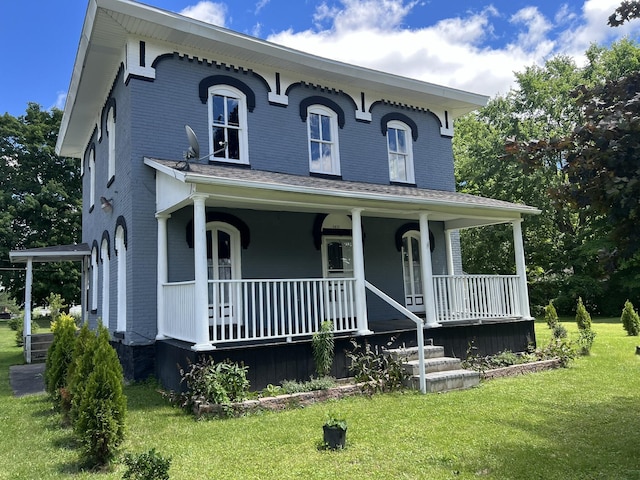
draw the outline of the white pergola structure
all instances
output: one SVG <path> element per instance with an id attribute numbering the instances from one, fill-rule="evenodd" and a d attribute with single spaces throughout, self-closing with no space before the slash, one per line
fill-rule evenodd
<path id="1" fill-rule="evenodd" d="M 79 244 L 36 248 L 10 251 L 9 258 L 14 263 L 26 263 L 24 318 L 23 334 L 25 357 L 26 363 L 31 363 L 31 330 L 32 308 L 32 301 L 33 263 L 36 262 L 41 263 L 67 261 L 79 261 L 83 262 L 83 276 L 86 269 L 86 263 L 90 255 L 90 249 L 88 244 Z"/>

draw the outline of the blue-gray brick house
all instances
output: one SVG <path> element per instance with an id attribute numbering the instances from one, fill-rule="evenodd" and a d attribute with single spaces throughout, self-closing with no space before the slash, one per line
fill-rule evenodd
<path id="1" fill-rule="evenodd" d="M 483 105 L 487 99 L 479 95 L 321 58 L 128 0 L 91 0 L 88 6 L 56 151 L 81 160 L 83 177 L 83 241 L 88 247 L 84 276 L 83 314 L 93 327 L 100 319 L 108 327 L 128 376 L 136 378 L 155 373 L 167 386 L 176 386 L 177 364 L 202 352 L 247 363 L 255 387 L 313 373 L 309 340 L 324 319 L 332 322 L 338 339 L 363 338 L 382 344 L 392 338 L 407 345 L 416 342 L 416 320 L 426 335 L 461 356 L 473 339 L 483 350 L 524 349 L 534 333 L 529 309 L 521 230 L 522 215 L 538 213 L 533 207 L 455 193 L 452 142 L 456 118 Z M 517 273 L 511 276 L 463 275 L 458 230 L 507 222 L 513 226 Z M 334 364 L 335 375 L 346 374 L 344 358 Z"/>

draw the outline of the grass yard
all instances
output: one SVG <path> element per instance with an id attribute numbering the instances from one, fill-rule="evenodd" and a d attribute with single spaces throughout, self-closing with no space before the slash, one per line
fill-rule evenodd
<path id="1" fill-rule="evenodd" d="M 172 456 L 171 479 L 472 479 L 640 479 L 640 356 L 634 354 L 640 337 L 627 337 L 618 319 L 594 319 L 593 329 L 598 333 L 591 356 L 577 359 L 570 368 L 484 382 L 478 388 L 444 394 L 423 395 L 411 393 L 352 398 L 305 408 L 227 420 L 195 421 L 189 416 L 168 406 L 151 385 L 135 385 L 126 387 L 129 409 L 124 452 L 141 453 L 155 447 L 163 456 Z M 13 332 L 0 323 L 0 479 L 94 478 L 99 479 L 123 478 L 124 467 L 118 463 L 110 473 L 79 473 L 71 433 L 59 427 L 60 420 L 43 394 L 19 399 L 12 397 L 8 379 L 8 366 L 22 362 L 21 351 L 14 346 Z M 330 410 L 348 419 L 347 448 L 343 451 L 320 451 L 323 419 Z M 545 323 L 537 323 L 539 344 L 550 337 Z M 568 321 L 564 323 L 573 338 L 577 337 L 575 323 Z"/>

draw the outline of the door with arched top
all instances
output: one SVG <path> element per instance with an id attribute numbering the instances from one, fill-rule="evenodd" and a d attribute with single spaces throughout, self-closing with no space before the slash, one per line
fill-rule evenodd
<path id="1" fill-rule="evenodd" d="M 405 296 L 405 304 L 408 309 L 413 312 L 424 312 L 425 310 L 421 264 L 420 251 L 420 233 L 416 231 L 409 231 L 402 236 L 402 250 L 403 272 Z"/>
<path id="2" fill-rule="evenodd" d="M 208 222 L 207 227 L 207 255 L 209 287 L 209 313 L 211 324 L 226 324 L 237 323 L 241 317 L 239 309 L 240 303 L 239 286 L 232 282 L 223 282 L 227 280 L 236 280 L 241 278 L 240 253 L 240 234 L 236 228 L 223 222 Z"/>

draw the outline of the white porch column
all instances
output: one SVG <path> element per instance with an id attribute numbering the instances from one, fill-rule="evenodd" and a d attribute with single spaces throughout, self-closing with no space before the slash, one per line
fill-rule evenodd
<path id="1" fill-rule="evenodd" d="M 435 297 L 431 253 L 429 237 L 428 213 L 421 213 L 419 218 L 421 266 L 423 281 L 423 291 L 425 299 L 426 317 L 426 326 L 440 326 L 437 322 L 435 306 Z"/>
<path id="2" fill-rule="evenodd" d="M 168 282 L 168 254 L 167 231 L 167 222 L 171 215 L 169 214 L 156 214 L 157 224 L 157 332 L 156 339 L 161 340 L 166 338 L 165 311 L 165 307 L 163 285 Z"/>
<path id="3" fill-rule="evenodd" d="M 353 252 L 354 274 L 355 280 L 356 310 L 358 334 L 363 335 L 371 333 L 368 327 L 366 300 L 365 273 L 364 266 L 364 257 L 362 231 L 361 214 L 362 209 L 351 209 L 352 221 L 352 232 Z"/>
<path id="4" fill-rule="evenodd" d="M 520 293 L 521 313 L 524 318 L 531 318 L 529 302 L 524 251 L 522 231 L 522 219 L 512 221 L 515 257 L 516 267 L 516 273 L 518 277 L 520 285 Z"/>
<path id="5" fill-rule="evenodd" d="M 196 334 L 195 345 L 191 348 L 194 350 L 207 350 L 212 348 L 210 343 L 209 328 L 208 291 L 207 253 L 206 236 L 206 218 L 205 205 L 206 195 L 197 193 L 190 196 L 194 204 L 194 259 L 195 281 L 195 300 L 196 304 L 194 308 L 196 317 L 194 320 L 196 323 Z"/>
<path id="6" fill-rule="evenodd" d="M 26 272 L 25 289 L 24 321 L 23 324 L 23 337 L 25 352 L 25 359 L 27 364 L 31 364 L 31 325 L 32 313 L 31 306 L 32 298 L 33 264 L 32 259 L 30 256 L 27 260 Z"/>
<path id="7" fill-rule="evenodd" d="M 445 236 L 445 241 L 447 264 L 447 269 L 448 275 L 452 276 L 455 275 L 455 268 L 453 256 L 452 239 L 452 234 L 453 230 L 446 229 L 444 230 Z"/>

